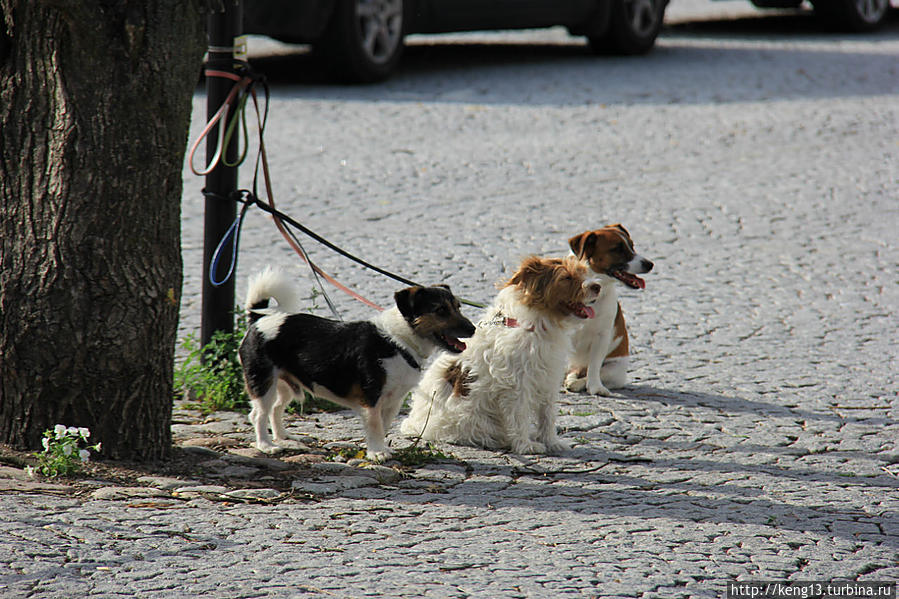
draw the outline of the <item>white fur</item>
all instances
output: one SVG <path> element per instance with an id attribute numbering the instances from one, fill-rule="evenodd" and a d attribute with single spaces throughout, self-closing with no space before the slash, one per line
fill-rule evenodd
<path id="1" fill-rule="evenodd" d="M 569 373 L 565 380 L 566 389 L 577 393 L 586 389 L 588 393 L 608 396 L 612 393 L 603 382 L 614 388 L 626 385 L 627 358 L 618 359 L 619 368 L 602 373 L 603 365 L 606 358 L 622 341 L 621 337 L 615 337 L 614 323 L 619 304 L 616 279 L 603 274 L 599 275 L 601 290 L 597 299 L 589 305 L 594 309 L 595 317 L 579 325 L 572 338 L 572 352 L 570 362 L 570 370 L 587 368 L 587 376 L 578 378 L 576 373 Z"/>
<path id="2" fill-rule="evenodd" d="M 254 304 L 266 299 L 273 298 L 279 306 L 256 310 L 255 313 L 264 314 L 284 313 L 291 314 L 302 311 L 301 299 L 298 290 L 289 276 L 281 270 L 270 267 L 267 267 L 260 272 L 250 278 L 245 303 L 245 309 L 249 311 Z"/>
<path id="3" fill-rule="evenodd" d="M 278 336 L 280 328 L 288 315 L 287 313 L 279 312 L 272 309 L 266 309 L 267 315 L 261 318 L 256 322 L 255 326 L 267 341 Z"/>
<path id="4" fill-rule="evenodd" d="M 401 345 L 408 351 L 421 363 L 433 352 L 437 344 L 418 335 L 416 335 L 397 307 L 393 307 L 376 315 L 370 321 L 395 342 Z"/>
<path id="5" fill-rule="evenodd" d="M 622 341 L 622 336 L 617 336 L 614 325 L 619 306 L 617 287 L 619 281 L 613 277 L 603 274 L 597 274 L 602 289 L 597 299 L 589 305 L 595 310 L 595 317 L 581 324 L 574 333 L 572 339 L 573 350 L 570 361 L 569 372 L 565 378 L 565 388 L 573 392 L 581 392 L 585 390 L 590 394 L 606 396 L 612 396 L 610 389 L 620 388 L 627 385 L 627 372 L 629 364 L 629 356 L 607 359 L 608 355 L 615 350 Z M 643 265 L 645 259 L 638 254 L 627 265 L 626 271 L 633 274 L 642 274 L 647 272 Z M 578 377 L 576 370 L 580 370 L 585 368 L 587 372 L 586 377 Z"/>
<path id="6" fill-rule="evenodd" d="M 459 355 L 441 354 L 426 371 L 413 394 L 410 415 L 402 422 L 401 431 L 406 436 L 493 448 L 510 448 L 517 453 L 562 452 L 571 446 L 558 436 L 555 424 L 558 389 L 563 378 L 570 349 L 570 331 L 578 319 L 572 316 L 564 319 L 561 325 L 522 304 L 520 291 L 511 286 L 501 290 L 477 327 L 475 335 L 467 342 L 467 349 Z M 447 368 L 457 361 L 475 378 L 468 384 L 468 394 L 462 397 L 454 395 L 452 387 L 445 379 Z M 515 319 L 518 326 L 509 326 L 502 321 L 503 317 Z"/>

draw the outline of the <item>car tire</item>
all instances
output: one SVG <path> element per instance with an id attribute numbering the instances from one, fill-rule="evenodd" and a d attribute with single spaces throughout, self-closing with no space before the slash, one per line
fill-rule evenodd
<path id="1" fill-rule="evenodd" d="M 608 28 L 601 36 L 587 35 L 591 49 L 597 53 L 612 53 L 628 55 L 644 54 L 653 48 L 663 22 L 666 0 L 609 0 L 611 3 Z"/>
<path id="2" fill-rule="evenodd" d="M 336 5 L 324 37 L 315 49 L 335 70 L 341 80 L 352 83 L 370 83 L 384 80 L 393 73 L 403 53 L 406 17 L 404 0 L 336 0 Z"/>
<path id="3" fill-rule="evenodd" d="M 842 31 L 857 32 L 867 32 L 875 30 L 885 23 L 890 7 L 890 0 L 812 0 L 815 12 L 831 26 Z"/>

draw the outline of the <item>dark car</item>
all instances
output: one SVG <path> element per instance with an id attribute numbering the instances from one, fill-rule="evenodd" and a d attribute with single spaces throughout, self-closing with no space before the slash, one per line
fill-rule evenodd
<path id="1" fill-rule="evenodd" d="M 245 0 L 244 5 L 244 32 L 262 34 L 289 43 L 311 44 L 316 52 L 331 61 L 345 80 L 356 82 L 371 82 L 387 78 L 400 60 L 406 35 L 417 33 L 441 33 L 467 31 L 521 29 L 564 26 L 574 35 L 586 36 L 591 49 L 599 53 L 639 54 L 647 52 L 653 47 L 661 26 L 667 0 Z"/>
<path id="2" fill-rule="evenodd" d="M 832 27 L 839 30 L 859 33 L 873 31 L 881 27 L 886 21 L 891 5 L 890 0 L 810 0 L 815 12 Z M 754 5 L 760 8 L 798 8 L 803 4 L 803 0 L 750 0 Z"/>

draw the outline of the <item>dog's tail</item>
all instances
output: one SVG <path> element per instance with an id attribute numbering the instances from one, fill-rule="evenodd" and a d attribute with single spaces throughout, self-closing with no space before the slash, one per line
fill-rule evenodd
<path id="1" fill-rule="evenodd" d="M 245 308 L 252 322 L 265 315 L 279 312 L 286 313 L 293 313 L 300 312 L 302 308 L 298 290 L 289 276 L 282 271 L 267 267 L 250 279 L 245 302 Z M 276 306 L 271 305 L 272 298 L 277 302 Z"/>

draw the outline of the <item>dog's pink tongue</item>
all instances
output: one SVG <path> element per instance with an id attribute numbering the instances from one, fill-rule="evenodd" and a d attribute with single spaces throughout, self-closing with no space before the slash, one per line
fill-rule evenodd
<path id="1" fill-rule="evenodd" d="M 641 278 L 635 275 L 622 271 L 613 274 L 614 276 L 630 287 L 637 289 L 645 289 L 645 281 Z"/>
<path id="2" fill-rule="evenodd" d="M 575 303 L 568 306 L 574 316 L 584 319 L 588 319 L 593 318 L 595 314 L 594 310 L 590 307 L 583 304 Z"/>
<path id="3" fill-rule="evenodd" d="M 467 346 L 464 342 L 455 338 L 450 337 L 449 340 L 452 345 L 461 352 L 465 350 Z"/>

